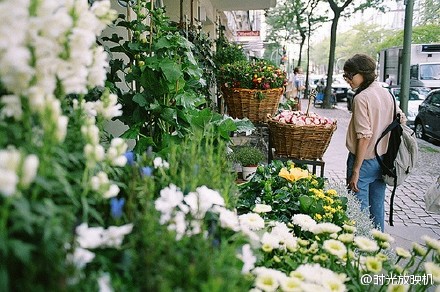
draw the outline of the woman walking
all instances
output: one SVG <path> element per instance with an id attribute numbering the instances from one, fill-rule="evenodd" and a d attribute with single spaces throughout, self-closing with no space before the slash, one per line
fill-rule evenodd
<path id="1" fill-rule="evenodd" d="M 352 114 L 350 122 L 348 127 L 346 139 L 346 145 L 349 152 L 347 163 L 347 187 L 354 192 L 356 197 L 360 200 L 362 210 L 366 210 L 369 214 L 376 228 L 384 231 L 384 206 L 386 185 L 382 178 L 381 168 L 376 158 L 374 148 L 376 142 L 381 134 L 392 121 L 394 114 L 394 99 L 389 92 L 376 81 L 376 67 L 374 59 L 364 54 L 356 54 L 345 62 L 344 67 L 344 77 L 355 92 L 353 99 Z M 381 156 L 386 153 L 389 139 L 385 138 L 378 144 L 378 154 Z M 404 117 L 399 108 L 396 110 Z"/>

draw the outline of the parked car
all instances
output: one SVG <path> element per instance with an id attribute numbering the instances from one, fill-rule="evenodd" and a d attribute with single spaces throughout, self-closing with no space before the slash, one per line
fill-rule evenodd
<path id="1" fill-rule="evenodd" d="M 425 100 L 425 96 L 419 93 L 411 88 L 410 91 L 408 103 L 407 121 L 407 125 L 412 128 L 414 127 L 414 123 L 417 115 L 418 114 L 419 106 Z M 398 107 L 400 104 L 400 88 L 391 88 L 393 87 L 389 88 L 390 92 L 395 96 L 397 103 Z"/>
<path id="2" fill-rule="evenodd" d="M 350 85 L 341 77 L 343 76 L 335 76 L 333 79 L 332 87 L 332 91 L 335 93 L 337 101 L 342 101 L 346 99 L 348 90 L 351 89 Z"/>
<path id="3" fill-rule="evenodd" d="M 440 140 L 440 89 L 437 89 L 430 92 L 424 101 L 420 104 L 419 108 L 418 113 L 415 120 L 415 129 L 416 137 L 424 139 L 429 138 Z"/>

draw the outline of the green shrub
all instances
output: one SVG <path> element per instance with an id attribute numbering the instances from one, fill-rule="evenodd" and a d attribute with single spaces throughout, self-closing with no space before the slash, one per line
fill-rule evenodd
<path id="1" fill-rule="evenodd" d="M 255 147 L 248 146 L 244 146 L 239 148 L 235 151 L 233 156 L 235 161 L 239 162 L 242 166 L 256 166 L 260 163 L 264 162 L 265 160 L 265 154 L 259 149 Z"/>

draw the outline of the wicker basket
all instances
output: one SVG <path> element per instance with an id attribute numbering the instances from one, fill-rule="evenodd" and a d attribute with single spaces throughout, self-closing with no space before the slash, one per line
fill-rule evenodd
<path id="1" fill-rule="evenodd" d="M 327 149 L 334 131 L 336 130 L 337 126 L 335 121 L 331 126 L 324 127 L 320 126 L 308 125 L 301 126 L 290 124 L 280 123 L 275 121 L 269 120 L 268 123 L 272 145 L 275 149 L 275 156 L 299 159 L 307 159 L 314 160 L 321 159 Z"/>
<path id="2" fill-rule="evenodd" d="M 268 116 L 275 114 L 281 101 L 283 90 L 283 88 L 278 88 L 263 90 L 235 88 L 223 88 L 222 90 L 225 100 L 228 114 L 233 118 L 237 118 L 241 119 L 246 117 L 253 122 L 267 122 Z M 263 98 L 258 97 L 262 94 Z"/>

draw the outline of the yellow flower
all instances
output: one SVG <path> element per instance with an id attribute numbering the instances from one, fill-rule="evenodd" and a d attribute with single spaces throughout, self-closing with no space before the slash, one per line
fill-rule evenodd
<path id="1" fill-rule="evenodd" d="M 332 189 L 328 189 L 330 190 L 327 190 L 326 194 L 329 196 L 336 196 L 338 195 L 336 190 Z"/>
<path id="2" fill-rule="evenodd" d="M 320 214 L 316 214 L 315 213 L 314 218 L 316 221 L 321 221 L 322 219 L 322 215 Z"/>
<path id="3" fill-rule="evenodd" d="M 279 173 L 279 176 L 284 178 L 288 180 L 293 182 L 303 178 L 305 178 L 309 176 L 309 172 L 300 168 L 292 167 L 289 172 L 286 168 L 282 168 Z"/>

